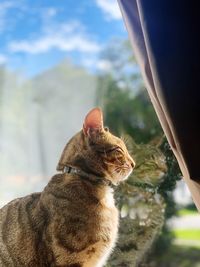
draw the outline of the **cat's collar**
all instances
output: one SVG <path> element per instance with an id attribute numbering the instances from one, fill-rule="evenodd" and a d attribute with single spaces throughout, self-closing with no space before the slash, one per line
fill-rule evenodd
<path id="1" fill-rule="evenodd" d="M 113 186 L 112 182 L 107 179 L 103 177 L 97 176 L 86 172 L 80 169 L 73 167 L 69 166 L 65 166 L 63 170 L 63 173 L 74 174 L 80 175 L 81 178 L 86 180 L 90 182 L 95 185 L 102 185 Z"/>

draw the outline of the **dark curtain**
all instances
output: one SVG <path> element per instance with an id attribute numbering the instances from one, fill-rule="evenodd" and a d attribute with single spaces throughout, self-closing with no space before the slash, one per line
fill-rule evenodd
<path id="1" fill-rule="evenodd" d="M 152 0 L 118 0 L 122 13 L 136 57 L 140 65 L 143 77 L 146 83 L 147 89 L 161 124 L 181 168 L 184 178 L 188 185 L 198 208 L 200 208 L 200 170 L 199 166 L 200 136 L 199 118 L 200 114 L 200 38 L 200 29 L 199 25 L 200 17 L 197 1 L 190 1 L 162 0 L 158 1 Z"/>

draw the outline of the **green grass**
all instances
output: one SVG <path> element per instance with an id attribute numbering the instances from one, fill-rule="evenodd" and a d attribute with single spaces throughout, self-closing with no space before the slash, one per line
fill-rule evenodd
<path id="1" fill-rule="evenodd" d="M 174 232 L 176 238 L 178 239 L 191 240 L 199 240 L 200 242 L 200 229 L 182 229 L 178 230 L 179 229 L 173 231 L 173 234 Z"/>
<path id="2" fill-rule="evenodd" d="M 199 214 L 196 210 L 186 209 L 182 209 L 178 211 L 178 215 L 180 216 L 193 215 L 198 215 Z"/>

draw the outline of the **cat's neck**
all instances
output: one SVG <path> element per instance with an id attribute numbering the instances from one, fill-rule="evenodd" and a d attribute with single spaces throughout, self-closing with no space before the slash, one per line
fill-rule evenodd
<path id="1" fill-rule="evenodd" d="M 93 174 L 86 172 L 81 169 L 77 167 L 71 166 L 65 166 L 63 170 L 63 173 L 73 174 L 75 175 L 79 175 L 81 179 L 85 180 L 89 182 L 94 185 L 98 185 L 113 186 L 112 182 L 109 180 L 103 177 L 99 176 L 97 176 Z"/>

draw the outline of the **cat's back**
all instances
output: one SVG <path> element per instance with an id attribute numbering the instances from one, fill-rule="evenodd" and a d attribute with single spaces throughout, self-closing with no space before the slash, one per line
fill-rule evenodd
<path id="1" fill-rule="evenodd" d="M 0 267 L 20 267 L 24 266 L 35 267 L 40 267 L 51 266 L 50 261 L 56 266 L 62 266 L 70 261 L 71 255 L 76 254 L 77 261 L 82 263 L 82 266 L 95 266 L 101 257 L 103 262 L 114 245 L 116 240 L 118 224 L 118 212 L 114 203 L 112 191 L 108 188 L 96 189 L 92 186 L 84 183 L 82 180 L 63 175 L 55 175 L 41 194 L 37 193 L 21 198 L 12 201 L 5 206 L 0 211 Z"/>
<path id="2" fill-rule="evenodd" d="M 10 202 L 2 208 L 0 210 L 0 267 L 7 266 L 5 267 L 17 266 L 24 266 L 25 262 L 30 258 L 30 263 L 33 256 L 33 249 L 34 236 L 33 231 L 34 233 L 33 212 L 35 207 L 39 199 L 40 195 L 39 193 L 35 193 L 28 196 L 21 198 L 16 199 Z M 23 257 L 20 256 L 23 255 Z"/>

